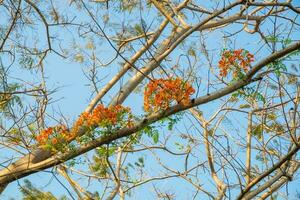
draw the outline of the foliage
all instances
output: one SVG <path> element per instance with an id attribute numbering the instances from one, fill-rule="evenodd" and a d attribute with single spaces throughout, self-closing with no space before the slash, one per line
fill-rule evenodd
<path id="1" fill-rule="evenodd" d="M 231 95 L 234 97 L 238 97 L 246 99 L 253 101 L 253 100 L 258 102 L 262 102 L 263 104 L 267 102 L 266 101 L 264 97 L 260 92 L 256 90 L 252 87 L 244 87 L 244 88 L 239 90 Z"/>
<path id="2" fill-rule="evenodd" d="M 22 101 L 20 97 L 14 94 L 17 90 L 21 88 L 21 85 L 17 83 L 9 83 L 7 79 L 7 73 L 3 67 L 3 64 L 0 59 L 0 113 L 4 114 L 4 116 L 9 117 L 11 117 L 11 108 L 17 105 L 17 106 L 22 107 Z"/>
<path id="3" fill-rule="evenodd" d="M 26 185 L 22 185 L 20 188 L 20 189 L 23 194 L 23 200 L 46 200 L 44 199 L 51 200 L 67 200 L 67 197 L 65 196 L 58 198 L 57 198 L 50 192 L 44 192 L 34 187 L 30 181 L 26 179 L 25 178 L 24 183 Z"/>

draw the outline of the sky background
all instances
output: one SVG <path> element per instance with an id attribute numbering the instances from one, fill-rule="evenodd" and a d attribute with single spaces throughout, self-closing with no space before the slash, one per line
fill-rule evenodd
<path id="1" fill-rule="evenodd" d="M 50 104 L 47 109 L 49 113 L 57 117 L 59 116 L 58 109 L 68 119 L 71 124 L 81 112 L 85 109 L 92 97 L 89 82 L 83 74 L 89 70 L 87 62 L 81 63 L 76 62 L 71 58 L 65 60 L 55 54 L 51 53 L 46 59 L 44 63 L 44 69 L 46 80 L 47 88 L 58 90 L 50 96 Z M 261 46 L 258 41 L 258 35 L 250 35 L 243 32 L 237 34 L 236 39 L 224 42 L 224 32 L 217 31 L 212 33 L 208 32 L 204 33 L 207 40 L 208 48 L 215 51 L 224 47 L 224 43 L 231 47 L 248 49 L 251 52 L 255 52 L 255 59 L 258 60 L 271 53 L 260 48 Z M 133 197 L 127 199 L 153 199 L 151 186 L 157 184 L 158 187 L 175 191 L 177 199 L 190 199 L 192 192 L 191 187 L 187 187 L 186 182 L 172 179 L 172 185 L 168 179 L 153 183 L 146 184 L 133 191 Z M 76 196 L 65 180 L 58 176 L 58 182 L 51 172 L 51 168 L 44 171 L 26 177 L 37 187 L 45 191 L 50 191 L 55 195 L 59 196 L 64 194 L 69 195 L 67 191 L 59 182 L 70 189 L 76 200 Z M 18 70 L 12 69 L 10 73 L 11 77 L 19 78 L 33 82 L 37 82 L 40 76 L 36 70 Z M 139 94 L 132 94 L 123 104 L 132 108 L 134 114 L 141 115 L 143 112 L 142 103 L 143 97 Z M 21 199 L 21 194 L 16 188 L 23 184 L 23 178 L 8 185 L 1 199 Z M 121 60 L 117 59 L 110 67 L 99 69 L 99 79 L 103 79 L 102 86 L 118 71 Z M 101 58 L 103 62 L 107 61 L 114 56 L 115 52 L 106 41 L 101 41 L 97 47 L 97 55 Z M 158 170 L 155 165 L 151 165 L 151 162 L 156 162 L 149 152 L 144 154 L 131 155 L 127 162 L 133 162 L 137 160 L 139 156 L 143 156 L 147 163 L 146 168 L 149 174 Z M 174 165 L 178 170 L 182 167 L 183 160 L 176 157 L 172 157 L 160 151 L 159 155 L 163 161 L 171 166 Z M 71 49 L 73 41 L 73 35 L 72 30 L 58 29 L 54 29 L 50 32 L 54 34 L 58 33 L 64 35 L 64 39 L 63 43 Z M 290 194 L 289 199 L 295 199 L 296 191 L 300 192 L 299 185 L 300 184 L 299 177 L 295 175 L 295 180 L 286 187 L 282 188 L 281 191 L 287 190 Z M 199 106 L 206 116 L 211 116 L 220 104 L 220 101 L 215 101 Z M 115 12 L 108 11 L 102 15 L 108 14 L 112 20 L 118 21 L 123 18 L 137 18 L 140 17 L 130 13 L 130 16 L 115 15 Z M 177 124 L 175 130 L 185 131 L 185 129 L 191 122 L 185 118 Z M 246 122 L 246 116 L 241 114 L 231 114 L 233 121 L 238 122 L 242 125 Z M 104 103 L 108 103 L 110 98 L 118 91 L 120 85 L 117 85 L 104 99 Z M 156 17 L 151 17 L 151 13 L 142 13 L 144 19 L 150 22 Z M 241 28 L 236 25 L 226 27 L 226 31 L 233 32 Z M 95 184 L 88 186 L 92 191 L 101 188 L 101 183 Z M 77 41 L 83 47 L 89 42 L 89 37 Z M 205 95 L 206 87 L 204 83 L 199 90 L 199 96 Z M 183 52 L 179 51 L 175 51 L 170 57 L 176 59 Z M 294 33 L 290 36 L 295 40 L 300 40 L 299 34 Z M 43 26 L 38 28 L 36 34 L 44 34 Z M 183 142 L 174 137 L 170 141 L 170 143 Z M 204 59 L 204 56 L 199 54 L 199 60 L 203 59 L 203 65 L 207 64 Z M 55 125 L 53 120 L 48 119 L 48 126 Z M 215 63 L 219 60 L 219 54 L 213 57 Z M 242 128 L 238 130 L 229 130 L 234 137 L 234 131 L 244 131 Z M 199 156 L 204 155 L 204 150 L 199 148 Z M 206 184 L 207 177 L 203 177 L 201 181 Z M 64 11 L 66 5 L 62 4 L 60 9 Z M 167 128 L 163 128 L 159 131 L 167 132 Z M 269 23 L 265 23 L 263 28 L 267 28 Z M 79 180 L 85 185 L 87 180 Z M 78 16 L 78 18 L 85 19 L 86 16 Z M 196 33 L 190 37 L 198 36 L 200 34 Z M 206 199 L 201 196 L 196 199 Z M 113 30 L 107 29 L 108 34 Z M 211 187 L 208 183 L 207 190 Z M 194 43 L 195 47 L 200 43 Z M 299 1 L 295 1 L 296 3 L 300 5 Z M 182 64 L 187 61 L 183 59 Z M 223 125 L 229 129 L 230 126 Z M 30 33 L 34 38 L 35 34 Z M 223 123 L 233 123 L 229 121 Z M 240 153 L 244 155 L 245 151 Z M 243 160 L 242 156 L 239 159 Z"/>

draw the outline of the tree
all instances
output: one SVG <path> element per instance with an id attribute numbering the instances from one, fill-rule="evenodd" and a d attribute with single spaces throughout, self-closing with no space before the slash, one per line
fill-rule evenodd
<path id="1" fill-rule="evenodd" d="M 0 30 L 0 61 L 1 87 L 0 91 L 1 139 L 0 144 L 2 149 L 0 177 L 1 192 L 5 195 L 6 186 L 17 181 L 24 199 L 90 199 L 139 198 L 138 191 L 150 198 L 169 199 L 246 199 L 287 198 L 297 192 L 292 186 L 292 194 L 282 188 L 295 181 L 300 166 L 299 157 L 300 142 L 299 129 L 299 103 L 300 99 L 299 76 L 299 20 L 300 8 L 297 1 L 254 1 L 250 0 L 216 1 L 169 0 L 127 1 L 120 0 L 70 1 L 9 0 L 0 2 L 1 17 Z M 35 183 L 37 179 L 28 175 L 45 173 L 44 179 L 57 179 L 57 190 L 50 191 L 41 188 Z M 67 85 L 57 83 L 57 81 L 73 81 L 77 88 L 73 90 Z M 24 184 L 18 183 L 24 177 Z M 86 109 L 80 108 L 86 103 Z M 82 69 L 79 75 L 78 66 Z"/>

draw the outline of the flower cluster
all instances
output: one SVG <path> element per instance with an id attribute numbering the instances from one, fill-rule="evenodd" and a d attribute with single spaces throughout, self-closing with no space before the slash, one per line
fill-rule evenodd
<path id="1" fill-rule="evenodd" d="M 108 127 L 115 126 L 125 121 L 129 124 L 131 120 L 131 113 L 130 108 L 124 107 L 120 105 L 113 106 L 106 108 L 104 105 L 100 104 L 90 113 L 85 112 L 81 114 L 79 118 L 75 123 L 73 128 L 73 132 L 78 132 L 79 128 L 84 126 L 93 129 L 96 127 L 101 127 L 103 128 Z"/>
<path id="2" fill-rule="evenodd" d="M 41 132 L 36 138 L 37 141 L 39 145 L 44 145 L 48 143 L 55 145 L 59 142 L 61 142 L 67 139 L 68 138 L 70 133 L 68 129 L 65 125 L 57 125 L 59 126 L 51 127 L 47 128 L 41 131 Z"/>
<path id="3" fill-rule="evenodd" d="M 218 64 L 219 64 L 220 72 L 220 76 L 225 77 L 226 77 L 229 71 L 232 71 L 233 73 L 233 77 L 235 78 L 239 76 L 242 72 L 242 69 L 245 73 L 249 70 L 251 62 L 255 61 L 254 60 L 254 56 L 248 52 L 249 51 L 242 49 L 238 49 L 240 50 L 226 50 L 222 52 L 221 59 Z"/>
<path id="4" fill-rule="evenodd" d="M 65 125 L 59 125 L 54 127 L 50 127 L 45 129 L 36 137 L 36 141 L 37 141 L 39 145 L 44 145 L 46 144 L 55 145 L 58 143 L 63 143 L 67 141 L 72 141 L 77 135 L 81 128 L 88 128 L 89 130 L 93 130 L 98 127 L 100 128 L 115 127 L 118 125 L 121 126 L 132 126 L 132 118 L 131 113 L 129 108 L 124 107 L 120 105 L 112 106 L 107 108 L 100 104 L 90 113 L 84 112 L 79 116 L 78 120 L 74 123 L 73 127 L 70 132 Z"/>
<path id="5" fill-rule="evenodd" d="M 41 131 L 40 133 L 36 138 L 37 142 L 40 144 L 44 144 L 48 139 L 51 134 L 52 136 L 53 130 L 53 129 L 54 128 L 51 127 L 47 128 Z"/>
<path id="6" fill-rule="evenodd" d="M 177 103 L 187 105 L 190 101 L 190 97 L 195 91 L 194 89 L 189 83 L 185 82 L 179 78 L 173 79 L 175 78 L 171 78 L 167 79 L 155 79 L 150 82 L 146 87 L 144 93 L 144 109 L 148 112 L 155 111 L 168 108 L 172 102 L 176 101 Z"/>

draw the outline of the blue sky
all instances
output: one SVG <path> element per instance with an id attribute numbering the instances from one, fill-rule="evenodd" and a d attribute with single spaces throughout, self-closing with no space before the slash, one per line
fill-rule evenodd
<path id="1" fill-rule="evenodd" d="M 48 108 L 49 113 L 59 117 L 58 110 L 72 123 L 76 118 L 86 107 L 91 97 L 91 88 L 88 86 L 89 82 L 83 74 L 89 70 L 86 63 L 82 63 L 74 62 L 72 58 L 65 60 L 52 53 L 46 59 L 44 65 L 45 75 L 47 82 L 47 88 L 52 89 L 59 88 L 51 97 L 52 104 Z M 270 53 L 265 50 L 260 50 L 260 45 L 258 42 L 258 35 L 251 35 L 241 32 L 232 41 L 228 41 L 227 45 L 232 48 L 244 48 L 260 54 L 255 55 L 257 61 Z M 50 191 L 57 195 L 68 194 L 48 172 L 40 172 L 25 178 L 30 180 L 36 186 L 46 191 Z M 189 199 L 192 192 L 191 187 L 187 187 L 186 183 L 183 181 L 172 180 L 172 184 L 167 180 L 157 182 L 158 187 L 175 191 L 177 195 L 178 199 Z M 217 31 L 214 33 L 206 32 L 208 48 L 216 53 L 224 46 L 224 32 Z M 110 67 L 100 68 L 98 78 L 103 79 L 102 86 L 116 73 L 119 68 L 119 63 L 123 60 L 117 59 Z M 105 41 L 97 42 L 97 54 L 104 62 L 112 58 L 115 52 Z M 132 94 L 124 104 L 130 106 L 135 114 L 139 115 L 143 113 L 142 106 L 143 97 L 139 94 Z M 11 72 L 12 76 L 29 80 L 34 82 L 40 78 L 38 74 L 34 69 L 30 72 L 18 69 Z M 138 189 L 134 190 L 132 199 L 146 198 L 144 199 L 153 199 L 152 195 L 153 191 L 149 189 L 152 184 L 145 185 Z M 150 163 L 156 161 L 150 153 L 146 153 L 130 157 L 127 162 L 134 161 L 141 155 L 150 165 L 147 164 L 147 170 L 150 174 L 158 168 Z M 7 188 L 3 194 L 2 198 L 7 199 L 11 198 L 20 199 L 20 193 L 15 191 L 18 186 L 18 182 L 12 182 Z M 72 31 L 60 29 L 54 29 L 53 33 L 59 33 L 65 36 L 63 42 L 68 48 L 72 49 Z M 162 160 L 181 169 L 183 160 L 171 157 L 162 152 L 158 154 Z M 212 114 L 220 104 L 220 101 L 215 101 L 198 107 L 208 116 Z M 288 185 L 288 189 L 290 193 L 290 200 L 294 196 L 300 182 L 297 180 Z M 175 63 L 176 58 L 184 51 L 178 50 L 171 54 L 170 58 L 175 60 L 164 64 L 168 67 Z M 188 119 L 179 122 L 176 127 L 181 131 L 185 131 L 185 125 L 190 125 Z M 231 116 L 241 123 L 246 123 L 246 117 L 239 114 Z M 107 96 L 103 102 L 108 103 L 110 98 L 118 91 L 119 84 Z M 77 41 L 83 48 L 90 39 L 87 36 Z M 232 25 L 226 28 L 226 31 L 233 32 L 241 27 Z M 202 84 L 200 88 L 199 97 L 206 93 L 206 85 Z M 199 54 L 200 63 L 207 67 L 207 63 L 204 59 L 203 55 Z M 143 13 L 144 19 L 152 21 L 151 13 Z M 109 11 L 110 16 L 113 20 L 118 21 L 120 17 Z M 200 44 L 194 40 L 186 43 L 196 46 Z M 44 29 L 40 26 L 36 33 L 44 34 Z M 293 33 L 292 38 L 299 41 L 299 34 Z M 101 184 L 96 184 L 90 187 L 93 190 L 99 188 Z M 122 16 L 124 19 L 140 17 L 132 15 L 130 16 Z M 56 125 L 53 120 L 48 119 L 48 125 Z M 213 58 L 215 64 L 219 58 L 219 54 Z M 199 156 L 205 153 L 203 149 L 199 149 Z M 170 142 L 175 143 L 178 138 L 173 137 Z M 64 179 L 60 178 L 64 185 L 68 185 Z M 187 64 L 185 60 L 180 63 L 183 65 Z M 245 152 L 241 152 L 241 161 Z M 266 23 L 263 28 L 268 28 L 268 23 Z M 203 182 L 204 184 L 207 177 L 203 177 Z M 199 36 L 196 32 L 192 37 Z M 167 132 L 166 128 L 159 131 Z M 234 130 L 229 131 L 234 135 Z M 195 135 L 197 135 L 196 130 L 194 129 Z M 208 185 L 208 190 L 212 187 Z M 203 78 L 202 82 L 207 81 Z M 245 131 L 242 128 L 238 130 Z M 284 187 L 282 191 L 287 190 Z M 124 79 L 123 83 L 127 82 Z M 22 183 L 22 178 L 19 182 Z"/>

